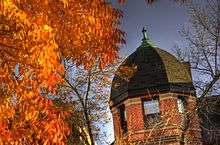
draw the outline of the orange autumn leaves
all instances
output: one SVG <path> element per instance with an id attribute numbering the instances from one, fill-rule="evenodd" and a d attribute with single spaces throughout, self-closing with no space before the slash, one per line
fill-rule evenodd
<path id="1" fill-rule="evenodd" d="M 66 120 L 70 116 L 71 109 L 63 106 L 59 107 L 55 106 L 51 100 L 47 98 L 48 94 L 52 95 L 56 95 L 56 85 L 62 82 L 61 74 L 63 74 L 64 69 L 61 63 L 61 57 L 69 59 L 79 65 L 83 65 L 88 69 L 99 59 L 101 68 L 112 62 L 117 56 L 118 48 L 118 44 L 124 43 L 123 34 L 117 27 L 121 13 L 113 8 L 103 0 L 96 0 L 92 1 L 84 0 L 64 0 L 60 1 L 44 0 L 4 0 L 0 2 L 0 145 L 5 143 L 16 144 L 66 144 L 67 138 L 71 132 Z"/>
<path id="2" fill-rule="evenodd" d="M 122 38 L 123 33 L 116 27 L 119 23 L 119 19 L 122 15 L 121 12 L 112 8 L 111 5 L 107 5 L 103 0 L 95 0 L 91 1 L 85 0 L 74 0 L 74 2 L 69 2 L 68 7 L 68 12 L 64 9 L 55 9 L 56 6 L 52 6 L 52 13 L 58 12 L 55 19 L 60 22 L 56 27 L 58 28 L 56 39 L 63 55 L 68 58 L 73 58 L 74 62 L 78 64 L 83 64 L 86 68 L 90 68 L 94 62 L 98 59 L 100 60 L 100 64 L 103 68 L 107 64 L 111 63 L 117 55 L 119 43 L 124 43 L 124 40 Z"/>
<path id="3" fill-rule="evenodd" d="M 42 24 L 34 23 L 35 19 L 28 16 L 26 12 L 19 7 L 21 3 L 17 3 L 14 1 L 2 1 L 1 6 L 1 26 L 8 26 L 8 28 L 2 27 L 0 35 L 1 64 L 0 85 L 1 92 L 0 99 L 1 97 L 0 108 L 0 144 L 10 143 L 11 144 L 40 144 L 44 143 L 48 144 L 55 143 L 64 143 L 69 132 L 68 124 L 63 120 L 68 116 L 68 112 L 63 112 L 61 108 L 55 108 L 51 100 L 47 99 L 41 95 L 40 89 L 51 89 L 47 91 L 54 92 L 51 88 L 55 88 L 56 83 L 62 81 L 57 73 L 62 72 L 63 68 L 60 63 L 58 48 L 54 38 L 54 33 L 48 29 L 44 29 L 46 24 Z M 56 130 L 56 132 L 51 130 L 54 126 L 61 127 Z M 54 138 L 55 136 L 59 136 L 59 138 Z"/>

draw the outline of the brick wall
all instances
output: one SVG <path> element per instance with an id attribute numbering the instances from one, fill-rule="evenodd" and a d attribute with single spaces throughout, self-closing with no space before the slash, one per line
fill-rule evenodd
<path id="1" fill-rule="evenodd" d="M 153 126 L 150 126 L 146 128 L 144 126 L 144 120 L 142 102 L 143 97 L 149 99 L 151 95 L 142 96 L 130 98 L 124 101 L 120 104 L 112 108 L 115 137 L 119 138 L 123 137 L 126 138 L 127 142 L 144 142 L 148 144 L 156 144 L 161 143 L 165 145 L 176 145 L 180 144 L 180 136 L 182 131 L 181 128 L 183 124 L 184 117 L 178 110 L 177 99 L 179 95 L 186 96 L 187 104 L 187 111 L 192 112 L 196 103 L 195 97 L 189 95 L 187 96 L 182 94 L 172 93 L 166 93 L 162 94 L 159 94 L 159 102 L 160 108 L 161 122 Z M 201 144 L 200 139 L 201 141 L 201 134 L 198 117 L 196 113 L 194 117 L 191 121 L 190 127 L 186 133 L 185 139 L 187 143 L 191 145 Z M 120 125 L 120 119 L 119 110 L 117 109 L 121 104 L 125 104 L 126 117 L 128 132 L 124 134 L 122 133 Z"/>

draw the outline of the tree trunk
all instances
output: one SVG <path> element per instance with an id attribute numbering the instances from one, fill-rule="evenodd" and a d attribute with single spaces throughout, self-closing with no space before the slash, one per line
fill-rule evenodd
<path id="1" fill-rule="evenodd" d="M 91 124 L 89 118 L 88 112 L 87 111 L 89 110 L 84 110 L 84 113 L 85 117 L 88 130 L 89 137 L 91 141 L 91 145 L 95 145 L 95 142 L 93 136 Z"/>

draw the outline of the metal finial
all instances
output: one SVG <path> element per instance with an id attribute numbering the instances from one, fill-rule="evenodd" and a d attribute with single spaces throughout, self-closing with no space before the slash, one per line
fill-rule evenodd
<path id="1" fill-rule="evenodd" d="M 146 27 L 143 27 L 142 31 L 143 37 L 142 42 L 142 46 L 147 47 L 156 47 L 150 40 L 147 33 Z"/>
<path id="2" fill-rule="evenodd" d="M 147 40 L 147 31 L 145 27 L 143 27 L 142 31 L 143 35 L 143 39 L 141 40 Z"/>

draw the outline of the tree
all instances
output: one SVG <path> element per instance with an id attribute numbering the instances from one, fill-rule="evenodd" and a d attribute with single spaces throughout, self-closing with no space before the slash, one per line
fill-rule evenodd
<path id="1" fill-rule="evenodd" d="M 207 7 L 202 7 L 194 2 L 191 5 L 189 10 L 191 27 L 189 29 L 185 28 L 181 31 L 182 36 L 188 41 L 188 47 L 191 65 L 193 73 L 199 76 L 195 78 L 195 85 L 199 91 L 200 97 L 205 97 L 209 92 L 216 93 L 220 93 L 215 89 L 215 85 L 219 79 L 220 75 L 219 48 L 220 38 L 220 17 L 219 19 L 220 11 L 220 1 L 210 1 L 208 0 L 206 6 Z"/>
<path id="2" fill-rule="evenodd" d="M 220 76 L 220 57 L 219 53 L 220 45 L 220 2 L 217 0 L 207 0 L 206 3 L 200 4 L 193 1 L 188 4 L 189 9 L 190 23 L 189 27 L 184 27 L 181 31 L 181 35 L 187 40 L 188 44 L 187 49 L 177 49 L 178 56 L 184 58 L 183 54 L 185 54 L 185 59 L 190 59 L 191 67 L 194 78 L 194 84 L 196 88 L 198 95 L 197 105 L 194 109 L 194 113 L 189 113 L 186 119 L 185 127 L 183 129 L 182 142 L 184 142 L 185 135 L 184 133 L 188 130 L 190 121 L 195 115 L 195 113 L 203 114 L 208 112 L 204 112 L 210 103 L 206 101 L 208 101 L 207 96 L 216 95 L 220 94 L 219 90 Z M 216 103 L 219 101 L 216 99 Z M 213 104 L 215 107 L 217 104 Z"/>
<path id="3" fill-rule="evenodd" d="M 63 0 L 57 1 L 43 0 L 27 1 L 1 0 L 0 3 L 0 88 L 0 144 L 4 143 L 17 144 L 51 144 L 56 143 L 61 144 L 65 144 L 70 133 L 70 128 L 65 120 L 71 115 L 72 109 L 68 106 L 61 106 L 57 107 L 49 97 L 57 94 L 56 90 L 57 85 L 64 82 L 61 76 L 64 72 L 64 68 L 61 62 L 61 57 L 70 59 L 78 65 L 83 65 L 88 71 L 98 59 L 100 62 L 100 68 L 103 68 L 117 57 L 118 47 L 118 43 L 124 43 L 123 34 L 117 27 L 121 16 L 121 12 L 113 8 L 103 0 L 96 0 L 92 1 L 82 0 Z"/>
<path id="4" fill-rule="evenodd" d="M 72 134 L 71 139 L 70 137 L 71 142 L 75 142 L 80 135 L 82 144 L 89 144 L 94 145 L 96 141 L 106 145 L 106 137 L 101 137 L 106 134 L 100 130 L 100 126 L 106 124 L 109 120 L 108 109 L 109 94 L 111 83 L 110 79 L 115 71 L 119 63 L 117 61 L 113 64 L 109 65 L 104 69 L 99 69 L 99 61 L 90 70 L 86 70 L 82 67 L 77 67 L 70 61 L 65 60 L 65 64 L 66 72 L 64 76 L 65 84 L 61 85 L 58 90 L 59 91 L 59 95 L 63 102 L 70 102 L 75 109 L 75 113 L 72 116 L 71 126 L 74 128 L 75 132 L 82 132 L 78 135 Z M 78 124 L 77 126 L 76 121 Z"/>

